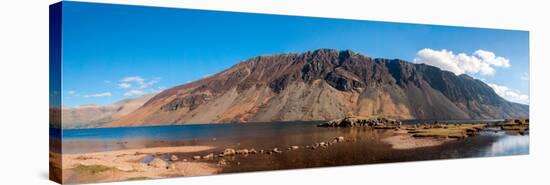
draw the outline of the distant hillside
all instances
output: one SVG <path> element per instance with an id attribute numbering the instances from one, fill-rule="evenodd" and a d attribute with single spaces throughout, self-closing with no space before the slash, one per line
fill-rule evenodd
<path id="1" fill-rule="evenodd" d="M 100 127 L 107 123 L 118 119 L 123 116 L 128 114 L 134 111 L 143 105 L 147 101 L 156 94 L 148 94 L 137 98 L 129 99 L 122 100 L 111 105 L 100 106 L 98 105 L 84 105 L 77 107 L 63 107 L 62 112 L 63 128 L 87 128 Z"/>
<path id="2" fill-rule="evenodd" d="M 487 84 L 466 75 L 457 76 L 453 73 L 435 67 L 422 64 L 416 64 L 400 60 L 374 59 L 348 50 L 340 51 L 329 49 L 322 49 L 298 54 L 283 54 L 255 57 L 240 63 L 228 69 L 207 78 L 166 90 L 158 94 L 137 110 L 102 126 L 129 126 L 200 123 L 283 121 L 296 120 L 326 120 L 340 118 L 347 116 L 370 116 L 375 115 L 401 119 L 466 119 L 527 117 L 529 113 L 529 106 L 510 102 L 498 96 Z"/>

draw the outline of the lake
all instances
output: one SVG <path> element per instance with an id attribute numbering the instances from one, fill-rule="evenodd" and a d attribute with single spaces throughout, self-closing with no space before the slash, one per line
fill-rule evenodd
<path id="1" fill-rule="evenodd" d="M 171 146 L 215 146 L 215 149 L 198 153 L 175 154 L 182 159 L 190 159 L 194 155 L 204 155 L 211 152 L 218 153 L 227 148 L 253 148 L 257 150 L 271 150 L 276 147 L 284 151 L 282 154 L 270 155 L 259 155 L 235 156 L 227 159 L 235 164 L 224 167 L 223 172 L 234 172 L 287 169 L 362 164 L 368 164 L 425 160 L 518 155 L 529 154 L 529 136 L 513 135 L 508 134 L 503 131 L 494 130 L 482 131 L 479 135 L 461 140 L 451 141 L 442 145 L 436 146 L 402 150 L 393 149 L 390 144 L 381 141 L 382 138 L 392 136 L 393 132 L 386 130 L 379 130 L 361 127 L 347 128 L 327 128 L 315 127 L 321 121 L 311 121 L 307 122 L 284 122 L 232 124 L 181 125 L 121 128 L 75 129 L 65 130 L 57 134 L 63 136 L 63 153 L 84 153 L 130 149 Z M 339 135 L 355 141 L 331 146 L 325 149 L 311 150 L 307 149 L 286 151 L 287 147 L 295 145 L 302 147 L 318 142 L 331 140 Z M 169 155 L 162 155 L 161 158 L 167 159 Z M 206 161 L 216 163 L 216 159 Z"/>

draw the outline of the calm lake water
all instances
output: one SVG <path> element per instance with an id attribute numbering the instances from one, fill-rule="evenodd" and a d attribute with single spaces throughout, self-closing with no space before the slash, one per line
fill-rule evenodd
<path id="1" fill-rule="evenodd" d="M 404 150 L 392 149 L 390 145 L 381 141 L 381 139 L 393 135 L 392 131 L 363 128 L 326 128 L 316 127 L 317 121 L 309 122 L 295 122 L 263 123 L 194 125 L 162 126 L 121 128 L 81 129 L 62 130 L 63 144 L 63 153 L 82 153 L 151 147 L 204 145 L 215 146 L 216 149 L 196 153 L 176 154 L 181 158 L 189 159 L 194 155 L 204 155 L 211 152 L 218 153 L 227 148 L 253 148 L 257 150 L 270 150 L 277 148 L 284 150 L 283 154 L 238 156 L 228 159 L 230 164 L 238 164 L 225 167 L 223 172 L 236 172 L 266 170 L 317 167 L 359 164 L 366 164 L 456 158 L 522 155 L 529 153 L 529 136 L 512 135 L 499 131 L 486 131 L 477 136 L 451 142 L 438 146 Z M 294 145 L 302 147 L 318 142 L 330 140 L 339 136 L 343 136 L 347 139 L 353 139 L 357 141 L 336 144 L 324 149 L 311 150 L 305 149 L 286 151 L 287 147 Z M 216 159 L 207 162 L 216 163 Z M 168 158 L 167 154 L 161 157 Z"/>

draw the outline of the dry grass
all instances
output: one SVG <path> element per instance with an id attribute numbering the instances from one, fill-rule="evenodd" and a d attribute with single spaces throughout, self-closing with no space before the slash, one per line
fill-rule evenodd
<path id="1" fill-rule="evenodd" d="M 112 167 L 101 165 L 84 165 L 80 164 L 75 167 L 74 168 L 75 171 L 82 173 L 96 174 L 99 173 L 112 170 L 113 170 L 117 169 Z"/>
<path id="2" fill-rule="evenodd" d="M 410 130 L 409 133 L 412 133 L 414 137 L 427 137 L 448 138 L 456 138 L 460 139 L 477 134 L 477 132 L 487 126 L 487 124 L 436 124 L 438 125 L 423 126 Z"/>

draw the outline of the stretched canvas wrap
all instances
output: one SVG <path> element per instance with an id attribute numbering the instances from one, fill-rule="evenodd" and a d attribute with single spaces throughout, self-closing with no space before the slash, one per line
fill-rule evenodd
<path id="1" fill-rule="evenodd" d="M 50 6 L 50 179 L 60 183 L 83 183 L 209 175 L 229 173 L 459 158 L 485 157 L 529 154 L 529 32 L 521 31 L 307 17 L 77 2 L 64 1 Z"/>

